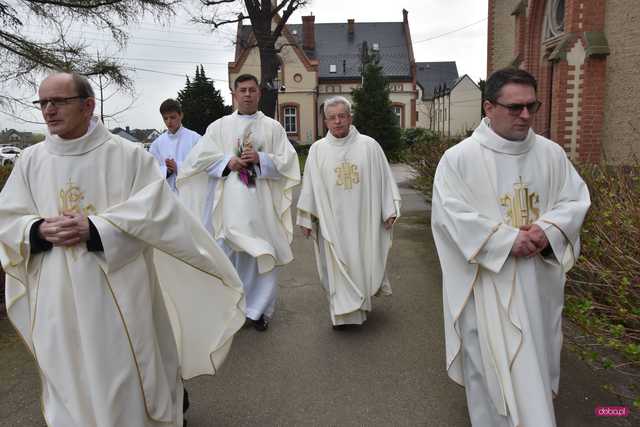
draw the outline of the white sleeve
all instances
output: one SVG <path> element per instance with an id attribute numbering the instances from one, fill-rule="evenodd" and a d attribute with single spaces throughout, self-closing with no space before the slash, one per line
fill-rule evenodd
<path id="1" fill-rule="evenodd" d="M 260 162 L 258 167 L 254 167 L 257 173 L 258 178 L 267 179 L 279 179 L 281 176 L 272 160 L 267 154 L 262 152 L 258 152 Z"/>
<path id="2" fill-rule="evenodd" d="M 215 162 L 207 169 L 207 173 L 210 177 L 219 179 L 224 178 L 223 173 L 229 162 L 231 158 L 231 154 L 227 154 L 221 159 Z"/>
<path id="3" fill-rule="evenodd" d="M 101 266 L 106 273 L 113 273 L 137 258 L 146 247 L 145 243 L 138 239 L 125 233 L 107 221 L 97 216 L 90 216 L 89 218 L 96 228 L 103 246 L 103 252 L 93 252 L 98 258 Z"/>
<path id="4" fill-rule="evenodd" d="M 151 145 L 149 151 L 149 153 L 153 155 L 156 159 L 161 170 L 162 176 L 165 177 L 167 176 L 167 168 L 163 157 L 158 148 L 159 144 L 157 142 L 157 138 Z"/>

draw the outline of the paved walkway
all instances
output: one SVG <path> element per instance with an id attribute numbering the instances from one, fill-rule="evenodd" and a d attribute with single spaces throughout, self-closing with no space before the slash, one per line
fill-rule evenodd
<path id="1" fill-rule="evenodd" d="M 419 193 L 408 187 L 409 170 L 402 166 L 394 166 L 404 200 L 403 216 L 394 230 L 394 242 L 388 268 L 394 296 L 374 299 L 374 310 L 365 325 L 335 332 L 331 327 L 327 301 L 317 276 L 311 241 L 306 240 L 297 231 L 293 245 L 297 259 L 283 270 L 276 314 L 269 330 L 264 333 L 245 328 L 237 336 L 225 366 L 216 377 L 201 377 L 188 381 L 192 406 L 188 413 L 189 427 L 220 426 L 469 426 L 463 389 L 448 379 L 445 372 L 440 270 L 427 220 L 427 206 Z M 0 324 L 0 426 L 43 426 L 39 410 L 37 373 L 29 355 L 4 319 Z M 594 417 L 594 406 L 618 404 L 612 396 L 600 389 L 605 378 L 594 373 L 572 353 L 564 352 L 561 391 L 556 403 L 558 426 L 578 427 L 627 425 L 623 420 Z"/>

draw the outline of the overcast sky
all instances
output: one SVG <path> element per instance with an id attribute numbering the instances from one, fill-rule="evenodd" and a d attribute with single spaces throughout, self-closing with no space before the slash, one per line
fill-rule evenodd
<path id="1" fill-rule="evenodd" d="M 208 77 L 215 79 L 215 84 L 229 104 L 231 99 L 227 79 L 227 63 L 233 59 L 236 24 L 228 25 L 212 33 L 206 26 L 189 23 L 189 14 L 182 11 L 168 23 L 161 26 L 148 17 L 142 23 L 129 26 L 130 37 L 126 49 L 120 50 L 115 48 L 108 35 L 95 29 L 86 27 L 72 29 L 70 34 L 84 38 L 85 42 L 97 50 L 105 50 L 131 68 L 130 74 L 135 83 L 135 98 L 133 106 L 113 120 L 107 120 L 107 127 L 153 128 L 163 131 L 164 127 L 157 107 L 166 98 L 175 97 L 185 84 L 185 76 L 194 74 L 196 65 L 203 64 Z M 459 75 L 467 74 L 475 81 L 486 76 L 487 22 L 487 0 L 313 0 L 309 6 L 290 17 L 290 23 L 301 23 L 301 16 L 314 13 L 316 23 L 346 22 L 351 17 L 357 22 L 402 22 L 402 8 L 407 9 L 415 57 L 416 61 L 456 61 Z M 45 126 L 23 123 L 0 113 L 0 129 L 8 128 L 44 132 Z M 132 102 L 130 96 L 117 93 L 105 105 L 105 113 L 122 110 Z M 22 118 L 38 121 L 42 118 L 35 112 L 22 112 Z M 36 98 L 36 93 L 22 90 L 21 95 Z M 41 30 L 30 27 L 34 34 Z"/>

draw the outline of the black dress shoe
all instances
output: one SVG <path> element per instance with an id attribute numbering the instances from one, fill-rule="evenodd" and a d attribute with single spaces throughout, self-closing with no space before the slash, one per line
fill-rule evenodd
<path id="1" fill-rule="evenodd" d="M 262 332 L 267 330 L 268 328 L 268 319 L 263 315 L 257 320 L 253 320 L 253 325 L 255 329 Z"/>
<path id="2" fill-rule="evenodd" d="M 185 387 L 184 389 L 183 398 L 183 414 L 186 413 L 190 405 L 188 392 Z"/>

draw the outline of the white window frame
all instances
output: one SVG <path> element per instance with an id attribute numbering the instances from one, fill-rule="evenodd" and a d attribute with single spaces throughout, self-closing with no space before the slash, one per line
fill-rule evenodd
<path id="1" fill-rule="evenodd" d="M 298 132 L 297 126 L 298 112 L 298 108 L 294 105 L 285 105 L 283 108 L 283 126 L 287 134 L 297 134 Z M 293 111 L 293 113 L 290 112 Z"/>

